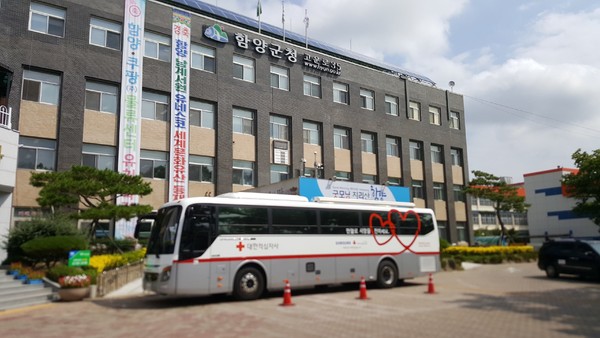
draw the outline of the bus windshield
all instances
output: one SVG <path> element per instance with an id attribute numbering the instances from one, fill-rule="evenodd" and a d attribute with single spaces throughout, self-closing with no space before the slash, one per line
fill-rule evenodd
<path id="1" fill-rule="evenodd" d="M 148 244 L 147 254 L 153 254 L 157 255 L 164 254 L 173 254 L 174 252 L 177 230 L 182 208 L 179 206 L 171 206 L 173 207 L 162 208 L 158 211 Z"/>

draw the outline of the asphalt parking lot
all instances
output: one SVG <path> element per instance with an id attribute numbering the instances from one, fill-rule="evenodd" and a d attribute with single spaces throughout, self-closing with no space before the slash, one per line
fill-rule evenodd
<path id="1" fill-rule="evenodd" d="M 600 282 L 567 277 L 556 280 L 547 279 L 534 263 L 516 263 L 514 264 L 486 265 L 463 271 L 440 272 L 432 276 L 436 294 L 428 294 L 428 278 L 424 277 L 408 281 L 404 285 L 388 290 L 378 290 L 369 285 L 367 292 L 369 300 L 359 300 L 358 285 L 332 287 L 316 290 L 292 290 L 293 306 L 282 307 L 282 294 L 271 294 L 260 300 L 248 302 L 238 302 L 223 296 L 184 298 L 171 298 L 134 292 L 126 296 L 69 303 L 61 302 L 0 313 L 0 337 L 155 337 L 416 337 L 600 337 Z"/>

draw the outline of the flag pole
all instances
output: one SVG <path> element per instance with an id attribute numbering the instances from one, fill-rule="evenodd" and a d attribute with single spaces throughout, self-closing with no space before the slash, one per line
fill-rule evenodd
<path id="1" fill-rule="evenodd" d="M 283 37 L 283 41 L 285 41 L 285 37 L 286 33 L 285 28 L 285 19 L 284 15 L 285 13 L 284 0 L 282 0 L 282 19 Z"/>
<path id="2" fill-rule="evenodd" d="M 307 13 L 307 9 L 305 9 L 305 16 L 304 20 L 305 26 L 305 48 L 308 48 L 307 31 L 309 24 L 309 19 Z"/>
<path id="3" fill-rule="evenodd" d="M 262 11 L 261 0 L 258 0 L 257 7 L 258 25 L 258 29 L 259 35 L 261 32 L 261 17 Z"/>

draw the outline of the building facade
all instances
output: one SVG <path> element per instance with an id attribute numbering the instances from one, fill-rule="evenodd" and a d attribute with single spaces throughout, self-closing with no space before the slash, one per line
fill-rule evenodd
<path id="1" fill-rule="evenodd" d="M 576 203 L 575 199 L 568 197 L 562 183 L 562 177 L 569 174 L 575 174 L 579 171 L 577 169 L 558 167 L 559 168 L 549 170 L 524 174 L 524 184 L 526 191 L 526 203 L 530 204 L 528 211 L 528 221 L 532 244 L 536 246 L 541 246 L 542 242 L 548 237 L 599 237 L 599 227 L 588 218 L 575 214 L 572 210 Z"/>
<path id="2" fill-rule="evenodd" d="M 13 79 L 7 103 L 12 109 L 12 126 L 19 131 L 19 155 L 12 215 L 13 224 L 37 211 L 36 190 L 27 184 L 33 170 L 65 170 L 81 164 L 127 172 L 126 158 L 138 159 L 136 170 L 152 184 L 154 192 L 139 201 L 156 207 L 180 193 L 191 196 L 210 196 L 262 186 L 299 176 L 411 187 L 413 201 L 419 206 L 434 208 L 444 237 L 453 242 L 472 238 L 469 216 L 472 212 L 462 193 L 468 174 L 464 105 L 462 95 L 439 89 L 426 77 L 294 34 L 263 23 L 259 32 L 257 21 L 198 1 L 121 0 L 93 1 L 78 0 L 5 1 L 0 8 L 0 45 L 12 47 L 0 50 L 0 65 Z"/>

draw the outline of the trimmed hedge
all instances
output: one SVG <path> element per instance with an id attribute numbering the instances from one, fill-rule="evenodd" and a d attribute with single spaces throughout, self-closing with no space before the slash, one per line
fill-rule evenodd
<path id="1" fill-rule="evenodd" d="M 20 246 L 24 254 L 28 259 L 32 261 L 34 266 L 38 263 L 42 262 L 49 268 L 58 262 L 63 262 L 67 261 L 71 250 L 83 250 L 88 249 L 88 242 L 86 238 L 82 236 L 54 236 L 50 237 L 44 237 L 33 239 Z"/>
<path id="2" fill-rule="evenodd" d="M 140 261 L 143 259 L 146 253 L 146 248 L 141 248 L 143 249 L 139 250 L 123 253 L 125 254 L 99 255 L 95 255 L 90 258 L 90 266 L 96 269 L 98 273 L 102 273 L 103 271 L 108 270 L 114 269 L 123 266 Z"/>
<path id="3" fill-rule="evenodd" d="M 456 261 L 460 266 L 460 262 L 470 262 L 484 264 L 499 264 L 506 261 L 515 262 L 528 262 L 537 259 L 537 254 L 532 246 L 500 246 L 478 247 L 473 247 L 453 246 L 442 250 L 442 259 L 447 258 L 445 259 Z"/>

